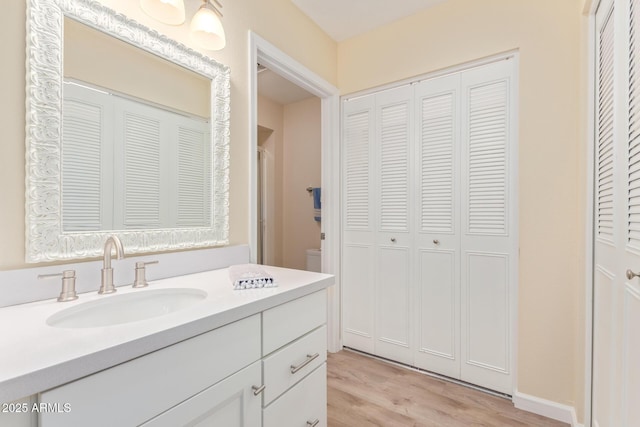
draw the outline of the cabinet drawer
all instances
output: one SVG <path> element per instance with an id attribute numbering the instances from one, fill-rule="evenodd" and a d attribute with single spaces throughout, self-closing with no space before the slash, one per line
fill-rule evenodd
<path id="1" fill-rule="evenodd" d="M 266 387 L 264 393 L 264 406 L 268 404 L 319 366 L 326 361 L 327 343 L 327 337 L 326 326 L 322 326 L 305 336 L 277 351 L 263 360 L 264 383 Z"/>
<path id="2" fill-rule="evenodd" d="M 326 363 L 323 363 L 321 366 L 295 386 L 263 410 L 263 427 L 307 427 L 317 421 L 316 427 L 327 427 L 327 422 L 326 407 L 327 403 L 326 388 Z"/>
<path id="3" fill-rule="evenodd" d="M 239 427 L 255 427 L 260 425 L 261 419 L 261 410 L 260 397 L 254 395 L 252 386 L 259 386 L 261 382 L 261 371 L 260 362 L 256 362 L 248 367 L 211 387 L 144 424 L 140 427 L 166 427 L 203 425 L 210 426 Z"/>
<path id="4" fill-rule="evenodd" d="M 49 403 L 61 402 L 70 404 L 71 411 L 67 413 L 40 413 L 40 427 L 59 426 L 116 426 L 137 425 L 172 407 L 256 361 L 260 358 L 260 315 L 255 315 L 184 341 L 41 394 L 39 401 Z"/>
<path id="5" fill-rule="evenodd" d="M 326 323 L 327 309 L 327 301 L 326 290 L 317 292 L 270 309 L 263 312 L 263 356 L 268 354 L 316 328 Z"/>

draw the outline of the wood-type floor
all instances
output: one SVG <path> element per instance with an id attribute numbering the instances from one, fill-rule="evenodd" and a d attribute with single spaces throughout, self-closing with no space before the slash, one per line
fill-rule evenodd
<path id="1" fill-rule="evenodd" d="M 510 400 L 436 378 L 347 350 L 328 355 L 328 427 L 367 427 L 371 426 L 390 427 L 418 426 L 423 427 L 468 427 L 485 426 L 498 427 L 505 426 L 566 427 L 566 424 L 514 408 Z"/>

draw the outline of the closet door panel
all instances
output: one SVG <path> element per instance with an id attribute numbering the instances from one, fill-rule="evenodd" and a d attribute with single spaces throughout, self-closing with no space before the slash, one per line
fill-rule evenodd
<path id="1" fill-rule="evenodd" d="M 416 204 L 416 263 L 415 282 L 417 286 L 414 303 L 416 314 L 414 318 L 417 345 L 414 354 L 414 364 L 423 369 L 458 378 L 460 373 L 459 342 L 459 307 L 460 303 L 459 286 L 459 191 L 459 163 L 460 125 L 459 96 L 460 75 L 456 74 L 422 82 L 415 86 L 415 123 L 416 153 L 415 160 Z"/>
<path id="2" fill-rule="evenodd" d="M 412 89 L 409 85 L 376 94 L 376 141 L 375 148 L 377 187 L 375 202 L 376 210 L 376 256 L 374 271 L 376 271 L 376 294 L 375 317 L 376 337 L 375 354 L 405 363 L 412 363 L 411 312 L 411 284 L 411 214 L 412 200 L 409 196 L 412 192 L 411 182 L 412 118 Z"/>
<path id="3" fill-rule="evenodd" d="M 466 351 L 464 355 L 465 363 L 471 365 L 497 372 L 508 374 L 509 366 L 509 330 L 503 326 L 508 324 L 509 307 L 507 282 L 508 270 L 508 256 L 504 254 L 495 254 L 475 252 L 465 253 L 467 268 L 463 291 L 465 299 L 468 303 L 465 307 L 465 316 L 466 322 L 463 328 L 466 330 L 464 347 Z"/>
<path id="4" fill-rule="evenodd" d="M 455 250 L 429 249 L 420 249 L 418 255 L 418 271 L 419 297 L 417 301 L 417 346 L 414 356 L 415 366 L 455 378 L 459 378 L 460 373 L 458 351 L 459 328 L 458 313 L 458 289 L 455 282 L 458 275 L 457 262 L 457 254 Z"/>
<path id="5" fill-rule="evenodd" d="M 410 314 L 409 310 L 410 296 L 409 259 L 411 250 L 407 247 L 400 247 L 381 244 L 378 248 L 378 256 L 376 280 L 377 284 L 377 305 L 375 313 L 377 328 L 375 350 L 377 355 L 404 363 L 411 364 L 412 360 L 410 349 Z"/>
<path id="6" fill-rule="evenodd" d="M 374 326 L 375 280 L 374 276 L 375 252 L 374 231 L 375 227 L 374 208 L 374 188 L 375 182 L 373 178 L 375 130 L 375 95 L 370 95 L 343 103 L 342 155 L 343 163 L 343 257 L 342 268 L 343 304 L 342 308 L 343 322 L 343 345 L 373 354 L 375 330 Z"/>
<path id="7" fill-rule="evenodd" d="M 516 204 L 515 167 L 517 160 L 516 129 L 512 125 L 515 106 L 514 60 L 505 60 L 467 71 L 462 74 L 461 86 L 463 91 L 461 156 L 462 160 L 461 237 L 461 352 L 463 356 L 460 379 L 505 393 L 512 393 L 511 362 L 511 326 L 512 320 L 510 291 L 517 279 L 515 257 L 508 255 L 517 253 L 515 211 Z"/>
<path id="8" fill-rule="evenodd" d="M 343 249 L 343 326 L 344 330 L 343 337 L 343 345 L 370 353 L 374 353 L 374 295 L 372 291 L 374 280 L 372 261 L 373 257 L 373 245 L 346 243 Z"/>

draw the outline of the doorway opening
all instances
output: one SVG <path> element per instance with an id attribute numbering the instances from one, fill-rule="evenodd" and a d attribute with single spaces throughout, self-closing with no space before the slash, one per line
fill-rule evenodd
<path id="1" fill-rule="evenodd" d="M 258 142 L 258 63 L 320 99 L 320 143 L 321 177 L 320 181 L 322 216 L 319 226 L 322 238 L 320 248 L 322 252 L 320 267 L 321 271 L 335 275 L 335 285 L 328 289 L 328 350 L 334 352 L 341 348 L 340 331 L 340 213 L 339 200 L 340 190 L 339 123 L 339 93 L 335 87 L 253 32 L 249 33 L 250 110 L 250 134 L 249 149 L 250 161 L 249 224 L 250 258 L 253 263 L 258 261 Z M 304 182 L 304 189 L 315 184 Z M 268 256 L 268 251 L 262 255 L 264 260 Z"/>
<path id="2" fill-rule="evenodd" d="M 257 176 L 258 182 L 257 201 L 257 224 L 258 232 L 257 263 L 288 268 L 321 272 L 319 263 L 313 262 L 320 252 L 321 242 L 321 99 L 259 64 L 258 69 L 258 129 Z"/>

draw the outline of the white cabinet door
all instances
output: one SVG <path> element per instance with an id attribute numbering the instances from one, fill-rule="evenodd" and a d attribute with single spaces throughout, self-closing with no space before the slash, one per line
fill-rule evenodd
<path id="1" fill-rule="evenodd" d="M 177 426 L 202 427 L 261 427 L 261 395 L 255 396 L 253 386 L 261 386 L 261 362 L 259 361 L 242 370 L 171 409 L 143 424 L 142 427 L 173 427 Z"/>
<path id="2" fill-rule="evenodd" d="M 167 410 L 259 360 L 261 343 L 260 330 L 261 322 L 259 314 L 246 318 L 83 378 L 40 394 L 40 403 L 50 404 L 61 402 L 70 405 L 70 412 L 43 412 L 39 414 L 39 427 L 54 427 L 83 426 L 102 427 L 138 425 Z"/>

